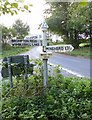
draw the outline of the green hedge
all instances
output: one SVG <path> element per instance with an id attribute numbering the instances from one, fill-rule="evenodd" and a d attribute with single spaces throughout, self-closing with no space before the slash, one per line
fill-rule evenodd
<path id="1" fill-rule="evenodd" d="M 19 84 L 17 89 L 13 89 L 15 90 L 7 97 L 2 101 L 2 120 L 92 120 L 92 90 L 90 86 L 90 80 L 83 78 L 74 78 L 76 77 L 63 78 L 63 76 L 59 74 L 55 77 L 49 77 L 48 86 L 47 88 L 43 90 L 42 87 L 42 80 L 41 76 L 37 76 L 35 75 L 30 77 L 29 82 L 30 86 L 28 91 L 26 94 L 24 91 L 22 86 L 21 88 L 21 84 L 22 82 Z"/>

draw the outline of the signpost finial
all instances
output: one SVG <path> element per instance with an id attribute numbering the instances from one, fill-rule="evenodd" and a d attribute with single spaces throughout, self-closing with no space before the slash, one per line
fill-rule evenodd
<path id="1" fill-rule="evenodd" d="M 45 19 L 41 24 L 41 29 L 42 31 L 46 31 L 49 27 L 46 22 Z"/>

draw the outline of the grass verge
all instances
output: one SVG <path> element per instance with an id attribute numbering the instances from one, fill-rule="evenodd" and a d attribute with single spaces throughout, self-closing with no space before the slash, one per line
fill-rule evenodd
<path id="1" fill-rule="evenodd" d="M 64 54 L 74 56 L 78 56 L 86 58 L 91 58 L 92 59 L 91 51 L 90 44 L 91 43 L 81 43 L 79 46 L 81 47 L 77 49 L 72 50 L 74 51 L 62 53 Z M 66 45 L 63 43 L 57 42 L 59 43 L 53 43 L 49 45 Z M 62 54 L 61 52 L 60 54 Z"/>
<path id="2" fill-rule="evenodd" d="M 24 52 L 30 50 L 31 47 L 12 47 L 6 44 L 2 46 L 2 54 L 0 54 L 0 58 L 8 57 L 9 56 L 13 56 Z"/>
<path id="3" fill-rule="evenodd" d="M 79 56 L 87 58 L 91 58 L 92 60 L 92 57 L 90 51 L 90 47 L 82 47 L 78 49 L 74 49 L 73 51 L 64 53 L 64 54 L 74 56 Z"/>

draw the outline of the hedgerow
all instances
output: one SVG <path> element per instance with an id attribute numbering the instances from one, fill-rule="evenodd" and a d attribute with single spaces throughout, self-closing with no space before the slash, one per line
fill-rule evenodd
<path id="1" fill-rule="evenodd" d="M 35 74 L 29 77 L 31 78 L 28 79 L 29 87 L 27 91 L 26 92 L 25 85 L 25 80 L 24 82 L 22 78 L 17 79 L 18 82 L 17 83 L 15 81 L 15 85 L 16 84 L 18 85 L 12 89 L 6 97 L 6 91 L 8 90 L 9 86 L 9 85 L 4 83 L 2 87 L 3 87 L 2 92 L 2 120 L 92 120 L 92 89 L 90 85 L 90 80 L 85 78 L 69 77 L 64 78 L 62 75 L 57 73 L 55 76 L 49 76 L 48 80 L 48 84 L 46 88 L 43 88 L 43 81 L 42 74 Z"/>

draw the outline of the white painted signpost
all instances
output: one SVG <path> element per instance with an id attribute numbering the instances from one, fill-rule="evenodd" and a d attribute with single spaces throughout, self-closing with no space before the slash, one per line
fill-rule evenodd
<path id="1" fill-rule="evenodd" d="M 48 26 L 45 21 L 44 21 L 41 26 L 41 30 L 43 31 L 43 42 L 42 40 L 43 51 L 44 52 L 40 53 L 40 56 L 43 60 L 43 79 L 44 77 L 43 84 L 44 89 L 47 85 L 48 77 L 48 75 L 47 62 L 49 57 L 52 55 L 52 52 L 70 52 L 75 48 L 73 46 L 69 44 L 67 45 L 61 45 L 47 46 L 47 43 L 46 32 L 48 28 Z"/>
<path id="2" fill-rule="evenodd" d="M 43 84 L 44 89 L 45 88 L 47 84 L 48 78 L 48 72 L 47 63 L 49 56 L 49 55 L 46 51 L 47 42 L 46 33 L 46 32 L 48 28 L 48 26 L 45 21 L 41 24 L 41 29 L 43 32 L 43 41 L 42 42 L 43 50 L 41 51 L 44 51 L 40 54 L 43 60 L 43 79 L 44 77 Z"/>
<path id="3" fill-rule="evenodd" d="M 74 48 L 72 45 L 68 44 L 66 45 L 59 45 L 51 46 L 47 46 L 46 49 L 47 51 L 58 52 L 71 52 Z"/>

